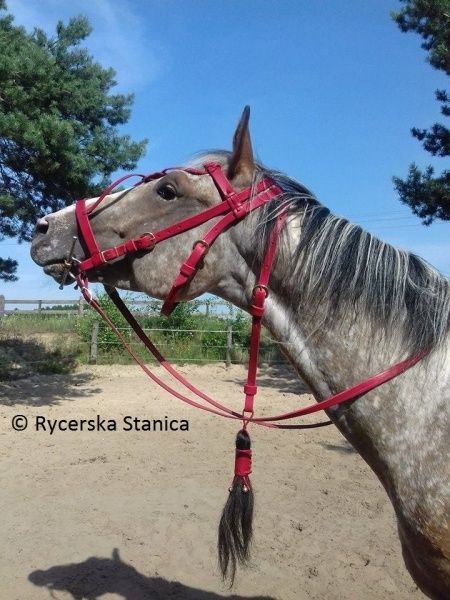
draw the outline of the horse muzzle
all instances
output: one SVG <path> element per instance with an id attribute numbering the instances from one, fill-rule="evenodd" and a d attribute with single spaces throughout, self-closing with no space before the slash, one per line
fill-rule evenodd
<path id="1" fill-rule="evenodd" d="M 76 271 L 76 256 L 84 257 L 84 253 L 74 234 L 73 228 L 65 224 L 58 224 L 50 214 L 49 216 L 39 220 L 36 225 L 33 237 L 30 251 L 33 261 L 43 269 L 45 273 L 53 278 L 62 286 L 73 283 L 72 272 Z"/>

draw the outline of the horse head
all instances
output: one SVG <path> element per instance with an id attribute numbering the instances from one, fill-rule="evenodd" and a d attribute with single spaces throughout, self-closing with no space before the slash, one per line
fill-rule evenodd
<path id="1" fill-rule="evenodd" d="M 114 248 L 129 240 L 148 235 L 190 218 L 223 201 L 212 177 L 194 168 L 176 168 L 143 179 L 140 184 L 122 191 L 106 195 L 99 206 L 97 197 L 85 201 L 86 210 L 93 209 L 88 217 L 98 248 Z M 156 298 L 165 298 L 182 262 L 193 246 L 218 219 L 217 217 L 158 244 L 155 248 L 139 251 L 98 266 L 89 273 L 89 279 L 124 289 L 144 292 Z M 83 261 L 88 254 L 79 233 L 74 205 L 42 217 L 37 223 L 32 243 L 31 252 L 33 260 L 58 282 L 68 284 L 72 282 L 70 278 L 63 281 L 69 249 L 77 261 Z M 178 300 L 187 300 L 209 291 L 215 291 L 224 281 L 230 279 L 229 265 L 240 264 L 233 244 L 229 242 L 231 231 L 224 231 L 202 262 L 202 268 L 178 295 Z M 232 151 L 214 157 L 236 192 L 251 185 L 254 179 L 255 167 L 248 125 L 250 108 L 246 107 L 234 135 Z"/>

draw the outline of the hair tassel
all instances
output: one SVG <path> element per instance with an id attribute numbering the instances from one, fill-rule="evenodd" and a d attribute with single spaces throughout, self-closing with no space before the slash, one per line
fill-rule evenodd
<path id="1" fill-rule="evenodd" d="M 232 484 L 229 489 L 229 495 L 224 507 L 219 527 L 218 547 L 219 557 L 219 565 L 224 579 L 228 578 L 232 584 L 235 577 L 237 564 L 246 565 L 249 559 L 252 534 L 252 526 L 254 502 L 254 495 L 249 476 L 252 469 L 252 453 L 250 436 L 245 428 L 238 432 L 236 439 L 235 472 Z"/>

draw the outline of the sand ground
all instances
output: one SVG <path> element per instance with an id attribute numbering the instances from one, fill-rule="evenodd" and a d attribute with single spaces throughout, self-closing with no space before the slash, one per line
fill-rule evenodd
<path id="1" fill-rule="evenodd" d="M 216 529 L 233 470 L 235 423 L 186 407 L 148 383 L 136 366 L 86 367 L 69 376 L 35 376 L 0 387 L 1 485 L 1 515 L 0 600 L 94 599 L 157 600 L 212 600 L 227 599 L 294 600 L 382 599 L 411 600 L 423 598 L 403 566 L 392 507 L 377 479 L 334 427 L 302 432 L 276 431 L 252 427 L 254 462 L 252 479 L 256 494 L 255 534 L 252 567 L 239 573 L 232 591 L 222 584 L 216 565 Z M 263 371 L 257 403 L 265 411 L 280 412 L 309 401 L 299 381 L 287 369 L 273 367 Z M 241 385 L 246 374 L 241 366 L 181 366 L 181 371 L 215 397 L 237 408 L 241 406 Z M 117 431 L 35 431 L 36 419 L 91 419 L 97 416 L 117 421 Z M 122 431 L 122 419 L 127 415 L 141 419 L 188 419 L 189 431 Z M 11 417 L 19 414 L 29 418 L 26 431 L 13 431 Z"/>

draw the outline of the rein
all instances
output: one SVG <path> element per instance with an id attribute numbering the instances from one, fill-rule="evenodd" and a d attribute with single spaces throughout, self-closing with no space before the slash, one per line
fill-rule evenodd
<path id="1" fill-rule="evenodd" d="M 287 208 L 280 213 L 272 230 L 256 284 L 253 289 L 250 311 L 252 319 L 247 380 L 244 386 L 244 405 L 241 413 L 235 411 L 211 398 L 192 384 L 167 361 L 153 344 L 113 287 L 104 286 L 107 293 L 144 345 L 166 371 L 185 388 L 204 403 L 192 399 L 170 386 L 149 369 L 140 358 L 92 295 L 88 287 L 88 272 L 123 256 L 145 251 L 151 252 L 158 243 L 195 228 L 216 217 L 221 217 L 206 233 L 203 238 L 196 241 L 190 254 L 182 265 L 162 306 L 161 314 L 168 315 L 175 309 L 180 290 L 194 277 L 210 247 L 221 233 L 283 192 L 271 178 L 264 178 L 255 186 L 236 191 L 224 173 L 219 163 L 206 163 L 203 169 L 179 168 L 187 173 L 197 175 L 210 175 L 222 199 L 220 203 L 193 216 L 182 220 L 156 232 L 146 232 L 117 246 L 100 250 L 90 223 L 90 216 L 112 190 L 128 178 L 137 176 L 141 179 L 134 187 L 163 177 L 170 169 L 149 175 L 132 174 L 123 176 L 105 189 L 91 207 L 86 207 L 86 199 L 81 199 L 76 203 L 75 212 L 80 242 L 87 256 L 82 262 L 72 256 L 74 242 L 65 265 L 66 269 L 62 281 L 70 274 L 76 281 L 84 298 L 100 315 L 120 339 L 125 349 L 147 375 L 151 379 L 166 391 L 183 402 L 200 409 L 222 417 L 242 421 L 242 428 L 238 435 L 245 434 L 247 441 L 245 448 L 236 441 L 235 479 L 233 485 L 238 481 L 245 492 L 250 491 L 251 451 L 247 428 L 250 423 L 270 428 L 287 429 L 304 429 L 329 425 L 331 420 L 310 424 L 281 424 L 280 422 L 324 410 L 358 398 L 409 369 L 428 354 L 429 350 L 424 350 L 355 385 L 314 404 L 290 412 L 267 417 L 254 417 L 254 402 L 257 391 L 256 378 L 262 322 L 266 300 L 269 294 L 269 281 L 279 238 L 287 217 Z"/>

